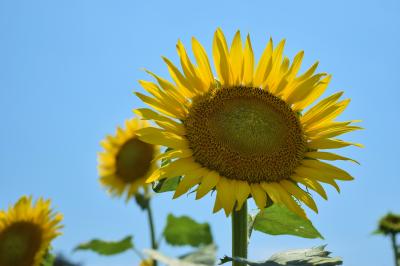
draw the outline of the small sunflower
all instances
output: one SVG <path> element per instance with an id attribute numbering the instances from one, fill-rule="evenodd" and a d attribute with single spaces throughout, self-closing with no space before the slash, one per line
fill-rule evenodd
<path id="1" fill-rule="evenodd" d="M 159 152 L 157 147 L 139 140 L 136 131 L 141 128 L 149 126 L 148 122 L 134 118 L 126 122 L 126 129 L 118 128 L 115 136 L 108 136 L 101 144 L 105 150 L 99 154 L 99 171 L 101 184 L 106 187 L 111 194 L 115 196 L 122 196 L 126 192 L 126 199 L 128 200 L 137 193 L 142 186 L 146 191 L 148 186 L 145 181 L 149 176 L 157 167 L 155 157 Z"/>
<path id="2" fill-rule="evenodd" d="M 50 200 L 44 200 L 41 198 L 33 205 L 32 198 L 24 196 L 12 207 L 7 211 L 0 211 L 0 266 L 39 266 L 49 247 L 51 241 L 60 234 L 59 229 L 63 227 L 60 224 L 62 219 L 62 215 L 58 213 L 54 213 L 50 208 Z"/>
<path id="3" fill-rule="evenodd" d="M 400 233 L 400 215 L 397 215 L 392 213 L 388 213 L 388 214 L 381 218 L 381 219 L 379 222 L 379 226 L 378 231 L 386 235 L 389 234 L 395 234 Z"/>
<path id="4" fill-rule="evenodd" d="M 341 122 L 334 121 L 337 116 L 344 111 L 351 100 L 340 100 L 342 92 L 335 93 L 310 108 L 306 108 L 324 93 L 332 76 L 325 73 L 315 73 L 318 61 L 302 74 L 298 75 L 304 52 L 299 52 L 292 61 L 283 56 L 285 39 L 274 48 L 272 40 L 269 41 L 256 67 L 251 41 L 248 35 L 243 46 L 239 30 L 235 35 L 230 49 L 222 31 L 218 29 L 215 34 L 212 49 L 217 78 L 214 77 L 206 51 L 196 39 L 192 37 L 192 48 L 197 65 L 192 63 L 182 43 L 177 42 L 177 49 L 183 73 L 168 58 L 164 59 L 174 84 L 148 71 L 158 83 L 140 80 L 142 86 L 152 97 L 136 92 L 137 96 L 156 111 L 144 108 L 134 111 L 145 120 L 153 120 L 159 127 L 150 127 L 139 130 L 140 139 L 148 143 L 166 146 L 172 149 L 159 158 L 170 159 L 170 163 L 155 171 L 147 180 L 149 182 L 179 175 L 183 176 L 175 192 L 175 198 L 185 193 L 198 184 L 196 199 L 200 199 L 213 189 L 217 192 L 214 213 L 223 208 L 228 216 L 235 207 L 239 210 L 248 197 L 252 196 L 259 208 L 264 208 L 268 202 L 280 202 L 299 215 L 306 216 L 298 203 L 302 202 L 316 212 L 318 208 L 306 189 L 313 189 L 327 200 L 327 194 L 320 183 L 327 183 L 339 190 L 336 180 L 350 180 L 354 178 L 343 170 L 323 161 L 344 160 L 352 160 L 342 156 L 321 150 L 341 148 L 352 145 L 361 145 L 334 138 L 337 136 L 361 128 L 353 125 L 354 120 Z"/>

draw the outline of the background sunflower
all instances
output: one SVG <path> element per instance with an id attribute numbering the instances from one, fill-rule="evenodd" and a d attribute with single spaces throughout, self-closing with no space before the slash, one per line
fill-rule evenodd
<path id="1" fill-rule="evenodd" d="M 25 196 L 19 199 L 17 203 L 6 211 L 0 211 L 0 266 L 37 266 L 41 265 L 42 260 L 48 249 L 52 240 L 60 234 L 62 215 L 58 213 L 54 213 L 50 207 L 50 200 L 44 200 L 41 198 L 35 203 L 32 202 L 32 198 Z"/>
<path id="2" fill-rule="evenodd" d="M 112 196 L 121 196 L 126 192 L 126 200 L 128 200 L 137 193 L 140 188 L 147 190 L 149 185 L 144 182 L 148 177 L 157 167 L 157 163 L 154 159 L 158 153 L 158 149 L 155 145 L 148 144 L 139 140 L 136 133 L 138 129 L 150 125 L 145 121 L 141 121 L 137 119 L 131 119 L 125 123 L 125 129 L 118 127 L 115 136 L 108 136 L 101 144 L 105 150 L 99 154 L 99 168 L 100 182 L 108 191 Z"/>

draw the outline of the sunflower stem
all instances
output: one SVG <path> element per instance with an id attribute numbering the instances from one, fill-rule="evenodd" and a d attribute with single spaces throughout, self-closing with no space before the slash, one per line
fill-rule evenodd
<path id="1" fill-rule="evenodd" d="M 151 241 L 151 245 L 153 250 L 157 250 L 158 248 L 158 244 L 156 240 L 155 233 L 155 228 L 154 224 L 152 211 L 151 204 L 150 205 L 151 201 L 149 198 L 148 202 L 147 207 L 148 220 L 150 229 Z M 155 259 L 153 262 L 153 266 L 157 266 L 157 262 Z"/>
<path id="2" fill-rule="evenodd" d="M 392 247 L 394 252 L 395 266 L 399 266 L 399 260 L 400 255 L 398 249 L 396 238 L 396 233 L 391 233 L 391 237 Z"/>
<path id="3" fill-rule="evenodd" d="M 248 234 L 248 227 L 247 223 L 248 221 L 247 212 L 247 200 L 239 211 L 234 210 L 232 214 L 232 257 L 247 258 Z M 245 264 L 237 262 L 233 262 L 232 266 L 245 266 Z"/>

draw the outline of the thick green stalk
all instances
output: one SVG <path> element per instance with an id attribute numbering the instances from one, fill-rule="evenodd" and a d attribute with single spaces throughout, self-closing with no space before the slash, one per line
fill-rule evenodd
<path id="1" fill-rule="evenodd" d="M 394 252 L 395 266 L 399 266 L 399 258 L 400 260 L 399 255 L 400 255 L 398 251 L 398 247 L 396 241 L 396 234 L 394 233 L 392 233 L 391 236 L 392 247 Z"/>
<path id="2" fill-rule="evenodd" d="M 242 206 L 241 210 L 237 211 L 233 211 L 232 216 L 232 257 L 236 257 L 247 258 L 248 236 L 248 232 L 247 201 Z M 232 266 L 244 266 L 246 265 L 241 263 L 233 262 Z"/>
<path id="3" fill-rule="evenodd" d="M 158 244 L 156 240 L 155 233 L 155 228 L 153 218 L 152 211 L 150 203 L 151 200 L 149 198 L 148 204 L 146 209 L 147 209 L 148 218 L 150 230 L 151 240 L 152 249 L 155 250 L 159 249 L 158 248 Z M 157 261 L 154 260 L 153 266 L 157 266 Z"/>

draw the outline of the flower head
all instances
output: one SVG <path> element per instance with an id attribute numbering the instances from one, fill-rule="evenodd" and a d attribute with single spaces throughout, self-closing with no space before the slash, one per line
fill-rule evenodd
<path id="1" fill-rule="evenodd" d="M 395 234 L 400 233 L 400 215 L 398 215 L 391 213 L 389 213 L 380 219 L 379 224 L 378 231 L 386 235 L 389 234 Z"/>
<path id="2" fill-rule="evenodd" d="M 99 171 L 101 184 L 106 187 L 109 192 L 115 196 L 122 196 L 126 191 L 126 198 L 127 200 L 136 194 L 141 187 L 147 189 L 148 185 L 144 182 L 157 167 L 157 163 L 154 159 L 158 152 L 158 148 L 154 145 L 146 143 L 140 140 L 136 134 L 137 130 L 150 125 L 145 121 L 135 119 L 127 120 L 125 129 L 118 128 L 115 136 L 108 136 L 102 143 L 104 151 L 99 154 Z"/>
<path id="3" fill-rule="evenodd" d="M 229 215 L 235 207 L 238 211 L 248 197 L 252 196 L 259 208 L 264 208 L 268 202 L 279 202 L 300 215 L 305 216 L 303 209 L 298 205 L 301 201 L 317 213 L 317 206 L 306 189 L 312 189 L 326 199 L 327 195 L 320 183 L 327 183 L 339 190 L 336 180 L 353 180 L 350 174 L 324 161 L 343 160 L 353 160 L 324 150 L 339 148 L 357 144 L 337 139 L 337 136 L 360 128 L 351 124 L 356 121 L 336 122 L 335 118 L 344 111 L 351 100 L 341 100 L 342 92 L 336 93 L 309 108 L 312 103 L 324 93 L 332 76 L 325 73 L 315 73 L 317 62 L 299 76 L 300 68 L 304 53 L 300 51 L 290 64 L 289 58 L 283 56 L 284 40 L 274 47 L 272 40 L 269 41 L 259 61 L 256 65 L 249 35 L 243 45 L 239 31 L 235 35 L 230 48 L 221 30 L 216 30 L 212 50 L 217 79 L 214 76 L 209 59 L 204 48 L 196 39 L 192 37 L 192 48 L 197 65 L 192 63 L 182 43 L 178 42 L 177 49 L 181 65 L 181 71 L 168 59 L 164 58 L 174 84 L 148 71 L 158 83 L 140 80 L 140 84 L 151 96 L 136 92 L 138 97 L 155 110 L 139 109 L 134 111 L 144 119 L 153 121 L 159 126 L 146 128 L 138 131 L 141 140 L 153 144 L 166 146 L 172 149 L 159 157 L 172 160 L 149 176 L 148 182 L 181 175 L 182 177 L 173 197 L 178 197 L 197 185 L 196 199 L 200 199 L 213 189 L 217 192 L 214 211 L 222 209 Z"/>
<path id="4" fill-rule="evenodd" d="M 32 198 L 23 196 L 13 207 L 10 207 L 8 211 L 0 211 L 0 266 L 39 266 L 49 247 L 51 241 L 60 234 L 59 229 L 63 227 L 60 224 L 62 219 L 62 215 L 58 213 L 54 213 L 50 208 L 50 200 L 44 200 L 41 198 L 33 205 Z"/>

